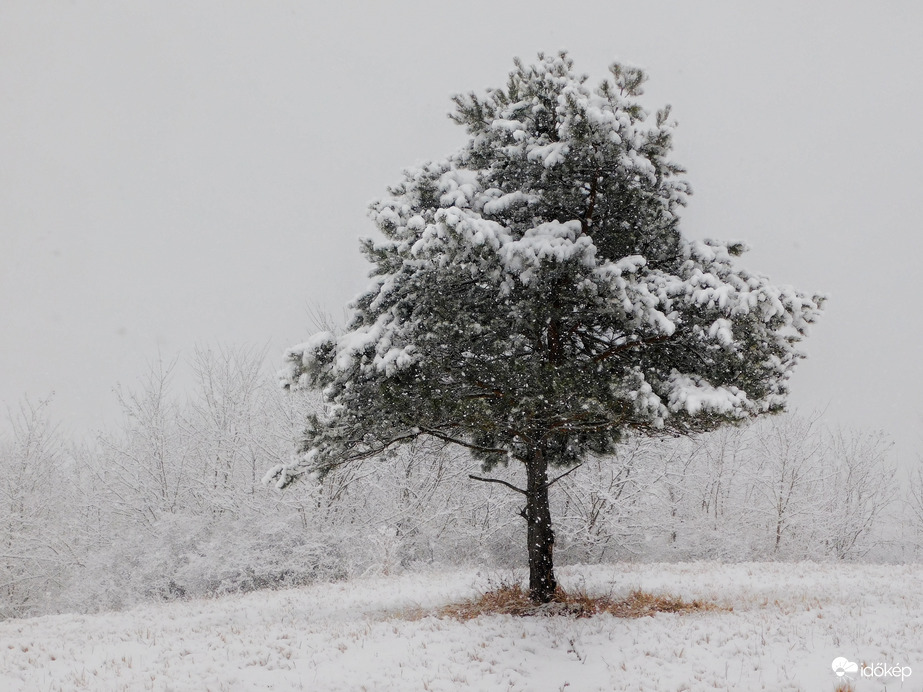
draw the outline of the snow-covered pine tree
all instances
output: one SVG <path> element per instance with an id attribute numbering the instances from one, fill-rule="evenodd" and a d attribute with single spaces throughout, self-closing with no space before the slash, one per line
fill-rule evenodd
<path id="1" fill-rule="evenodd" d="M 796 345 L 820 312 L 823 298 L 770 284 L 766 278 L 737 268 L 731 259 L 743 251 L 743 244 L 688 240 L 679 232 L 677 212 L 690 192 L 679 166 L 669 160 L 673 125 L 666 107 L 650 122 L 638 101 L 646 75 L 638 69 L 616 65 L 595 91 L 573 69 L 572 59 L 564 52 L 528 66 L 517 60 L 505 88 L 455 98 L 453 120 L 467 129 L 469 141 L 455 156 L 406 172 L 403 182 L 370 209 L 383 238 L 363 241 L 363 252 L 372 265 L 373 285 L 352 304 L 352 318 L 344 334 L 320 333 L 287 352 L 286 387 L 321 389 L 327 408 L 307 422 L 300 457 L 268 472 L 265 480 L 283 487 L 304 473 L 319 477 L 344 464 L 377 457 L 422 435 L 466 447 L 489 470 L 498 463 L 519 462 L 526 470 L 525 497 L 531 596 L 535 602 L 549 602 L 556 588 L 552 554 L 554 538 L 548 500 L 549 469 L 575 467 L 587 454 L 608 455 L 627 432 L 655 435 L 699 432 L 783 408 L 792 369 L 802 356 Z"/>

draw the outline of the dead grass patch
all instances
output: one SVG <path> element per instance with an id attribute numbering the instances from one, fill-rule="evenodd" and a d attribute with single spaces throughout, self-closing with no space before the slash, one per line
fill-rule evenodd
<path id="1" fill-rule="evenodd" d="M 591 596 L 583 592 L 566 592 L 559 587 L 553 601 L 547 604 L 535 605 L 531 601 L 527 590 L 518 585 L 502 585 L 469 601 L 443 607 L 436 614 L 442 617 L 450 617 L 460 620 L 468 620 L 484 615 L 504 614 L 518 616 L 563 615 L 581 618 L 604 613 L 623 618 L 638 618 L 661 613 L 672 613 L 683 614 L 712 611 L 727 611 L 732 609 L 700 600 L 687 601 L 672 595 L 653 594 L 637 589 L 622 598 L 607 596 Z"/>

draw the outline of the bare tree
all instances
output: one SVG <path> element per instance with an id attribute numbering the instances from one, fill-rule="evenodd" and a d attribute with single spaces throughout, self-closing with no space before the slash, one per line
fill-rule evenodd
<path id="1" fill-rule="evenodd" d="M 21 616 L 40 612 L 43 605 L 56 592 L 79 559 L 68 529 L 70 514 L 73 508 L 72 483 L 73 469 L 58 432 L 48 419 L 48 399 L 35 404 L 25 399 L 16 415 L 10 415 L 12 436 L 0 444 L 0 618 Z"/>
<path id="2" fill-rule="evenodd" d="M 98 436 L 98 460 L 93 470 L 101 486 L 106 492 L 105 504 L 110 511 L 133 518 L 139 525 L 151 527 L 165 514 L 175 513 L 187 503 L 191 488 L 190 449 L 178 426 L 179 407 L 170 394 L 170 382 L 176 361 L 165 364 L 160 360 L 152 364 L 139 390 L 116 389 L 123 416 L 121 430 Z"/>
<path id="3" fill-rule="evenodd" d="M 781 555 L 785 540 L 794 538 L 794 532 L 804 529 L 810 517 L 818 512 L 817 494 L 824 479 L 822 464 L 822 440 L 817 430 L 818 415 L 804 417 L 791 414 L 784 414 L 777 418 L 755 426 L 752 431 L 756 466 L 753 481 L 755 493 L 755 510 L 761 512 L 769 524 L 772 555 Z"/>
<path id="4" fill-rule="evenodd" d="M 833 555 L 839 559 L 865 555 L 871 547 L 866 542 L 885 509 L 894 501 L 896 494 L 896 469 L 887 456 L 892 444 L 882 432 L 864 432 L 839 428 L 828 432 L 826 452 L 829 456 L 826 465 L 828 469 L 824 482 L 824 494 L 826 501 L 821 522 L 827 535 L 825 540 Z"/>

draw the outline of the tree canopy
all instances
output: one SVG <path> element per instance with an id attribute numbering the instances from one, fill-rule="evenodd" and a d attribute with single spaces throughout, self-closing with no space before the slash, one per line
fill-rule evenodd
<path id="1" fill-rule="evenodd" d="M 678 211 L 691 192 L 682 168 L 669 159 L 674 124 L 666 107 L 650 118 L 640 103 L 644 72 L 616 64 L 595 90 L 574 70 L 572 60 L 563 52 L 528 65 L 517 60 L 505 88 L 455 97 L 453 120 L 467 129 L 468 141 L 455 155 L 405 172 L 403 181 L 371 207 L 371 216 L 382 236 L 362 242 L 362 251 L 372 265 L 372 284 L 352 303 L 352 317 L 344 333 L 322 332 L 286 352 L 285 386 L 322 390 L 325 409 L 307 421 L 298 458 L 272 469 L 266 477 L 283 487 L 305 472 L 321 476 L 343 464 L 380 455 L 420 435 L 466 446 L 486 467 L 514 460 L 525 464 L 529 481 L 525 516 L 530 526 L 540 519 L 529 509 L 536 493 L 548 494 L 547 467 L 576 465 L 586 454 L 610 454 L 626 433 L 685 435 L 783 409 L 793 368 L 803 356 L 797 345 L 820 313 L 823 300 L 737 267 L 734 258 L 745 250 L 743 243 L 689 240 L 680 233 Z"/>

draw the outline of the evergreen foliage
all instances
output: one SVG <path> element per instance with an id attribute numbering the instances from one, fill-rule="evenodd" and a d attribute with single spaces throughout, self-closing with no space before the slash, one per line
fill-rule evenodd
<path id="1" fill-rule="evenodd" d="M 546 556 L 539 588 L 531 581 L 533 599 L 547 601 L 552 593 L 550 516 L 547 512 L 548 466 L 571 467 L 590 454 L 609 455 L 628 432 L 656 435 L 695 433 L 783 409 L 793 368 L 803 356 L 797 345 L 821 310 L 823 300 L 736 267 L 733 259 L 745 249 L 742 244 L 689 240 L 679 230 L 678 211 L 691 192 L 680 167 L 669 159 L 674 124 L 666 107 L 650 119 L 639 103 L 645 73 L 616 64 L 595 91 L 564 52 L 529 65 L 517 61 L 505 88 L 456 97 L 452 119 L 468 131 L 468 143 L 452 157 L 405 172 L 404 180 L 370 210 L 383 238 L 363 241 L 362 251 L 373 266 L 371 287 L 352 304 L 352 318 L 345 333 L 322 332 L 287 352 L 285 386 L 322 390 L 327 407 L 307 421 L 299 458 L 270 470 L 265 479 L 283 487 L 306 472 L 319 477 L 345 464 L 383 454 L 423 435 L 464 446 L 488 468 L 514 459 L 525 464 L 529 485 L 525 489 L 531 565 L 535 542 Z"/>

